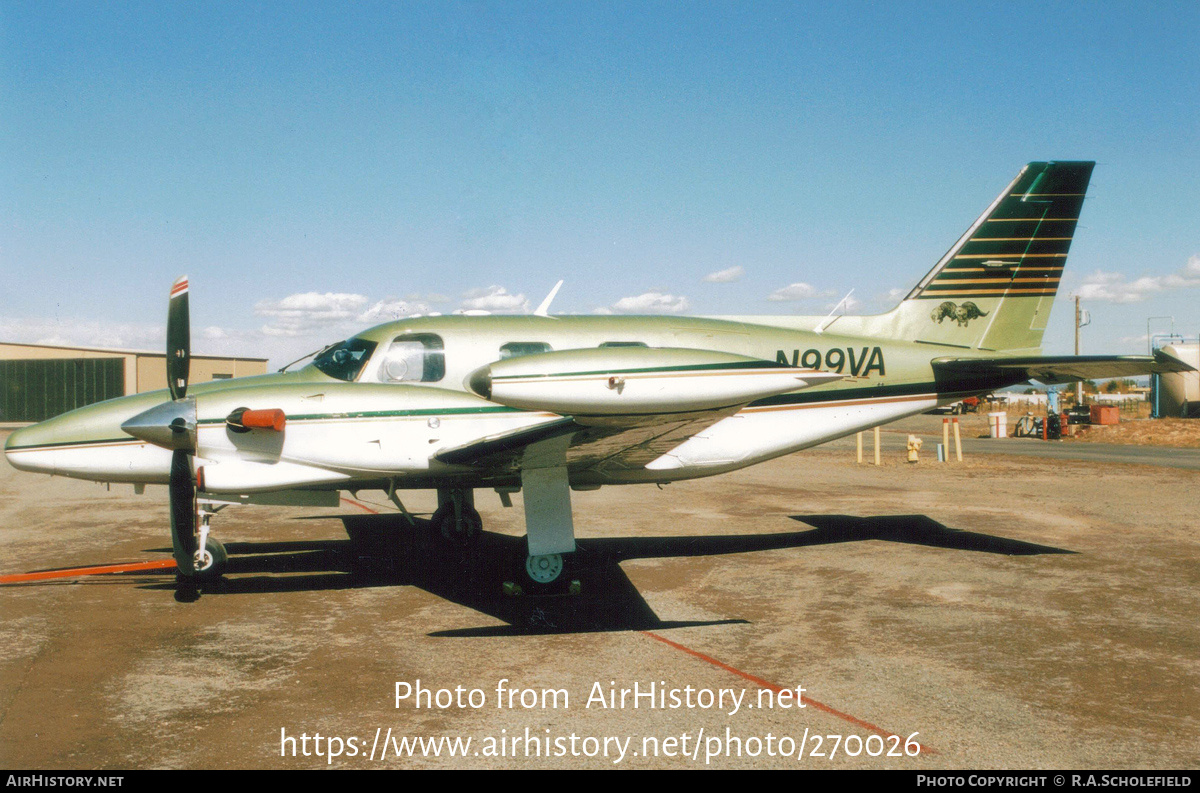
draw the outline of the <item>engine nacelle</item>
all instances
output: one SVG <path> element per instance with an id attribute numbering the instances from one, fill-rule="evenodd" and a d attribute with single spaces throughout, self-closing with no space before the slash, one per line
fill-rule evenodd
<path id="1" fill-rule="evenodd" d="M 557 351 L 501 360 L 475 371 L 465 380 L 468 388 L 494 402 L 519 409 L 544 410 L 564 415 L 640 415 L 689 412 L 729 407 L 839 379 L 840 375 L 724 352 L 697 349 L 626 347 L 622 346 Z"/>

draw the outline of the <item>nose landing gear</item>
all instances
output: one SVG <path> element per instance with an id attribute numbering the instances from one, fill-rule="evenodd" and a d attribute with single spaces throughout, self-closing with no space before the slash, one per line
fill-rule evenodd
<path id="1" fill-rule="evenodd" d="M 195 556 L 195 575 L 202 581 L 211 581 L 220 578 L 227 566 L 228 556 L 224 546 L 218 541 L 212 538 L 208 538 L 203 549 L 197 550 Z"/>

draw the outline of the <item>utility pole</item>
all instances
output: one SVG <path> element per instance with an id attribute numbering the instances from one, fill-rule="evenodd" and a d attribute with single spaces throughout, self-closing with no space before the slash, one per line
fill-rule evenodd
<path id="1" fill-rule="evenodd" d="M 1074 352 L 1077 357 L 1080 353 L 1080 336 L 1081 320 L 1080 299 L 1078 295 L 1075 296 L 1075 335 Z M 1077 381 L 1076 388 L 1076 405 L 1083 405 L 1083 381 Z"/>
<path id="2" fill-rule="evenodd" d="M 1080 309 L 1080 299 L 1078 295 L 1075 296 L 1075 355 L 1080 355 L 1080 328 L 1087 325 L 1091 322 L 1090 312 Z M 1080 406 L 1083 402 L 1083 381 L 1077 381 L 1076 388 L 1076 404 Z"/>

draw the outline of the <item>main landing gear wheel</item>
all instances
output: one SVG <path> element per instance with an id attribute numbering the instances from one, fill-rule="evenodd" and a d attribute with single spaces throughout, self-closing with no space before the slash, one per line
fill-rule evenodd
<path id="1" fill-rule="evenodd" d="M 210 581 L 219 578 L 223 573 L 227 565 L 228 555 L 223 545 L 218 541 L 210 537 L 206 540 L 205 547 L 195 552 L 195 575 L 199 580 Z"/>
<path id="2" fill-rule="evenodd" d="M 525 563 L 525 570 L 530 579 L 537 584 L 549 584 L 558 579 L 562 572 L 564 565 L 562 554 L 549 554 L 547 555 L 527 555 Z"/>
<path id="3" fill-rule="evenodd" d="M 452 500 L 445 503 L 435 511 L 430 520 L 435 536 L 451 544 L 464 547 L 475 544 L 480 538 L 482 533 L 482 519 L 478 512 L 469 504 L 461 503 L 455 504 Z"/>

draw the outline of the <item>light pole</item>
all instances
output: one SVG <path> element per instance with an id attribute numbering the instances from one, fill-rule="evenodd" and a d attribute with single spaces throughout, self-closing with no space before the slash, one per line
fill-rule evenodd
<path id="1" fill-rule="evenodd" d="M 1155 320 L 1170 320 L 1171 324 L 1171 334 L 1174 334 L 1174 321 L 1173 316 L 1167 315 L 1161 315 L 1159 316 L 1148 317 L 1147 322 L 1147 341 L 1149 353 L 1153 355 L 1153 344 L 1150 329 L 1151 322 Z"/>

